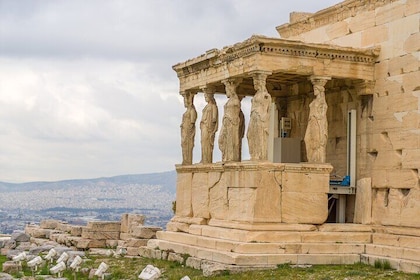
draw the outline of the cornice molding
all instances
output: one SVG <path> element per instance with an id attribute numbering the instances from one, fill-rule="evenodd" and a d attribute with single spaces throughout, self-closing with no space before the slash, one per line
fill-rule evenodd
<path id="1" fill-rule="evenodd" d="M 257 54 L 268 55 L 275 55 L 299 57 L 315 59 L 327 59 L 351 62 L 370 64 L 374 63 L 379 53 L 379 48 L 358 49 L 349 47 L 342 47 L 325 44 L 304 43 L 299 41 L 294 41 L 255 35 L 250 38 L 240 43 L 224 48 L 220 50 L 214 49 L 200 56 L 175 65 L 173 67 L 179 77 L 186 76 L 209 68 L 214 66 L 216 67 L 223 64 L 227 64 L 235 60 Z"/>

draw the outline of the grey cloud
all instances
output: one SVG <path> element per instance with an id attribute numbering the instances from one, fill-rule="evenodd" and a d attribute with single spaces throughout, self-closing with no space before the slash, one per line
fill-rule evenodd
<path id="1" fill-rule="evenodd" d="M 106 57 L 121 56 L 126 56 L 132 59 L 149 59 L 160 55 L 167 56 L 192 45 L 200 45 L 211 30 L 206 30 L 205 26 L 208 22 L 207 9 L 202 7 L 204 2 L 190 1 L 181 2 L 169 1 L 34 1 L 38 5 L 30 5 L 33 9 L 27 8 L 23 17 L 20 13 L 19 6 L 15 3 L 6 2 L 1 4 L 12 8 L 2 8 L 4 14 L 12 13 L 12 16 L 1 17 L 1 25 L 6 27 L 1 29 L 1 33 L 6 43 L 1 46 L 3 52 L 18 55 L 41 55 L 50 56 L 61 55 L 102 56 Z M 187 33 L 195 35 L 185 44 L 179 37 L 186 39 Z M 219 13 L 212 13 L 215 17 L 215 24 Z M 28 2 L 21 2 L 24 7 Z"/>
<path id="2" fill-rule="evenodd" d="M 149 1 L 36 1 L 3 1 L 0 22 L 2 26 L 0 36 L 5 39 L 0 48 L 2 52 L 16 55 L 73 56 L 97 56 L 113 58 L 122 57 L 141 60 L 160 59 L 171 57 L 187 58 L 194 54 L 199 54 L 210 48 L 232 44 L 239 40 L 243 40 L 255 33 L 263 33 L 269 30 L 275 36 L 275 26 L 287 20 L 285 16 L 289 12 L 284 2 L 278 1 L 223 1 L 169 1 L 165 0 Z M 306 4 L 308 9 L 314 4 Z M 315 6 L 324 7 L 326 3 Z M 296 4 L 307 2 L 300 0 Z"/>
<path id="3" fill-rule="evenodd" d="M 83 178 L 133 173 L 161 171 L 172 169 L 181 157 L 179 126 L 184 109 L 178 93 L 178 79 L 170 66 L 199 55 L 212 48 L 220 48 L 246 39 L 253 34 L 276 36 L 275 26 L 287 22 L 289 12 L 294 10 L 315 11 L 337 2 L 339 0 L 314 1 L 296 0 L 292 3 L 282 1 L 220 0 L 209 1 L 135 0 L 118 1 L 102 0 L 19 0 L 0 0 L 0 181 L 50 180 L 70 178 Z M 194 160 L 199 161 L 199 140 L 197 136 Z M 197 97 L 197 112 L 205 105 Z M 221 111 L 224 101 L 222 97 L 218 102 Z"/>

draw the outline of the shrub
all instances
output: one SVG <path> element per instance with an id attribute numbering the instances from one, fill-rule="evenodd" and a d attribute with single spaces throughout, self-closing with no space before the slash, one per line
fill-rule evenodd
<path id="1" fill-rule="evenodd" d="M 384 270 L 388 270 L 392 269 L 391 265 L 389 261 L 390 260 L 382 260 L 377 259 L 374 263 L 374 267 L 380 269 Z"/>

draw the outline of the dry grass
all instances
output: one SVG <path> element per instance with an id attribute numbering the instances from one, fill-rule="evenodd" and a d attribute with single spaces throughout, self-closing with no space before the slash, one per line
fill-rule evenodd
<path id="1" fill-rule="evenodd" d="M 109 279 L 130 280 L 138 279 L 140 273 L 147 264 L 151 264 L 159 268 L 162 273 L 161 279 L 174 280 L 178 280 L 187 275 L 193 280 L 196 279 L 210 280 L 217 279 L 241 280 L 246 279 L 254 280 L 263 279 L 310 279 L 329 280 L 342 279 L 352 280 L 361 279 L 413 279 L 420 280 L 420 274 L 407 274 L 388 269 L 380 268 L 362 264 L 346 265 L 317 265 L 306 268 L 293 268 L 288 265 L 279 265 L 277 269 L 272 270 L 254 271 L 246 272 L 238 274 L 233 274 L 226 271 L 217 276 L 208 277 L 204 277 L 201 271 L 186 267 L 178 263 L 153 259 L 141 258 L 111 258 L 91 256 L 89 261 L 84 264 L 84 267 L 91 268 L 97 267 L 102 261 L 106 262 L 110 267 L 109 271 L 111 275 Z M 81 273 L 76 274 L 78 280 L 88 279 L 88 275 Z M 74 279 L 72 272 L 68 272 L 63 276 L 69 279 Z M 30 277 L 31 271 L 24 267 L 24 274 Z M 0 256 L 0 264 L 7 260 L 4 256 Z M 44 268 L 40 271 L 49 271 Z"/>

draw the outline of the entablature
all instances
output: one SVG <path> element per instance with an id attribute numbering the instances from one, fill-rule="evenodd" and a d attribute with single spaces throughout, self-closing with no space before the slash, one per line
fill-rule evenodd
<path id="1" fill-rule="evenodd" d="M 177 64 L 173 66 L 180 80 L 180 91 L 198 89 L 203 86 L 212 85 L 219 89 L 223 90 L 221 81 L 228 78 L 241 78 L 245 82 L 250 79 L 253 71 L 264 71 L 273 73 L 268 77 L 268 82 L 272 81 L 282 85 L 288 85 L 307 80 L 308 77 L 313 75 L 328 76 L 337 79 L 364 80 L 374 81 L 374 64 L 379 53 L 378 48 L 359 49 L 348 47 L 342 47 L 324 44 L 316 44 L 259 36 L 254 36 L 240 43 L 220 49 L 213 49 L 198 57 Z"/>

